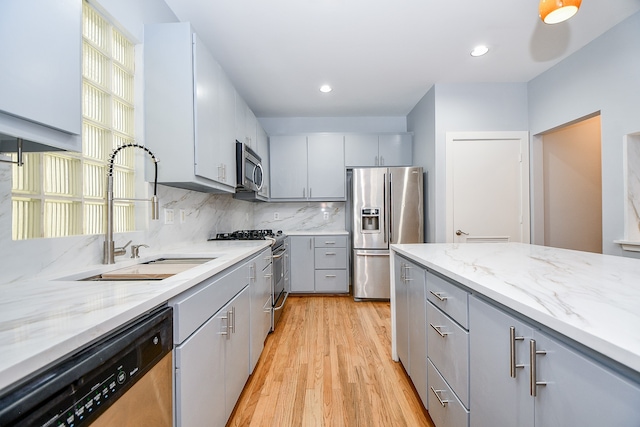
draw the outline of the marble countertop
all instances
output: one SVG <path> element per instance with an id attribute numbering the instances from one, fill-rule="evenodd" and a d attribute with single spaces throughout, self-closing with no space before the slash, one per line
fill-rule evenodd
<path id="1" fill-rule="evenodd" d="M 158 253 L 145 250 L 145 256 L 135 260 L 118 256 L 116 264 L 101 266 L 92 270 L 77 271 L 70 274 L 0 285 L 0 390 L 28 375 L 83 347 L 107 333 L 130 321 L 208 278 L 269 246 L 269 241 L 210 241 Z M 111 270 L 163 257 L 217 257 L 211 261 L 160 281 L 134 281 L 100 282 L 75 280 Z"/>
<path id="2" fill-rule="evenodd" d="M 338 231 L 285 231 L 284 234 L 291 236 L 312 236 L 333 235 L 343 235 L 348 236 L 350 233 L 345 230 Z"/>
<path id="3" fill-rule="evenodd" d="M 567 250 L 517 243 L 469 243 L 465 244 L 420 244 L 392 245 L 392 249 L 426 267 L 438 272 L 499 303 L 640 373 L 640 260 L 622 257 Z"/>

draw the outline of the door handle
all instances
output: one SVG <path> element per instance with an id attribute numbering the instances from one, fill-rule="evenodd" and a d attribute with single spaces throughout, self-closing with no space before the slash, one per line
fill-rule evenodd
<path id="1" fill-rule="evenodd" d="M 459 229 L 458 230 L 457 229 L 455 233 L 457 236 L 464 235 L 469 235 L 469 233 L 463 232 L 463 231 Z"/>

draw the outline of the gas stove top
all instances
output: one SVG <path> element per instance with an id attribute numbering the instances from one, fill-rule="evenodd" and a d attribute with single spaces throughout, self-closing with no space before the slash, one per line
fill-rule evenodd
<path id="1" fill-rule="evenodd" d="M 285 237 L 281 230 L 274 232 L 270 229 L 264 229 L 262 230 L 238 230 L 233 232 L 227 233 L 218 233 L 213 236 L 213 235 L 207 240 L 265 240 L 268 238 L 277 240 Z"/>

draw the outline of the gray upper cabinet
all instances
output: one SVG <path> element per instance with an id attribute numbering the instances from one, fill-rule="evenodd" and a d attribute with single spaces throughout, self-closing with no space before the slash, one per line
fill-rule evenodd
<path id="1" fill-rule="evenodd" d="M 145 26 L 145 121 L 146 145 L 159 157 L 158 181 L 166 185 L 206 192 L 235 192 L 235 140 L 234 136 L 235 110 L 235 92 L 220 66 L 192 30 L 190 23 L 171 23 Z"/>
<path id="2" fill-rule="evenodd" d="M 272 136 L 270 140 L 270 161 L 271 199 L 288 200 L 345 200 L 346 194 L 346 182 L 345 173 L 343 136 L 339 134 L 326 134 Z"/>
<path id="3" fill-rule="evenodd" d="M 345 167 L 395 166 L 412 166 L 412 134 L 347 134 L 345 137 Z"/>
<path id="4" fill-rule="evenodd" d="M 3 66 L 0 82 L 0 138 L 3 142 L 1 149 L 7 151 L 15 151 L 15 137 L 24 138 L 26 151 L 43 151 L 60 150 L 81 151 L 82 105 L 81 96 L 82 2 L 75 0 L 25 2 L 21 0 L 3 0 L 3 12 L 0 16 L 0 62 Z"/>
<path id="5" fill-rule="evenodd" d="M 269 197 L 269 192 L 270 188 L 269 181 L 270 172 L 269 149 L 269 142 L 268 137 L 266 132 L 259 123 L 256 124 L 257 130 L 257 136 L 256 134 L 257 142 L 257 153 L 261 158 L 263 170 L 263 185 L 261 189 L 258 194 L 266 199 Z"/>
<path id="6" fill-rule="evenodd" d="M 252 111 L 248 106 L 243 98 L 236 92 L 236 103 L 235 107 L 236 117 L 236 140 L 244 143 L 256 151 L 257 147 L 257 120 L 254 113 Z"/>

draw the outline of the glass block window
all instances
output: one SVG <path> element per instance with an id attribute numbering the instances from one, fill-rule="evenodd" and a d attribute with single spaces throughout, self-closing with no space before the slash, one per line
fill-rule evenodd
<path id="1" fill-rule="evenodd" d="M 134 70 L 135 52 L 133 43 L 85 1 L 83 7 L 83 54 L 82 111 L 83 116 L 82 153 L 53 152 L 49 153 L 26 153 L 23 167 L 13 166 L 12 197 L 13 240 L 45 237 L 61 237 L 82 234 L 99 234 L 105 232 L 106 185 L 107 159 L 113 149 L 134 139 Z M 135 198 L 134 150 L 119 151 L 114 168 L 114 197 L 130 199 Z M 114 209 L 114 232 L 134 231 L 134 206 L 132 202 L 116 201 Z"/>

